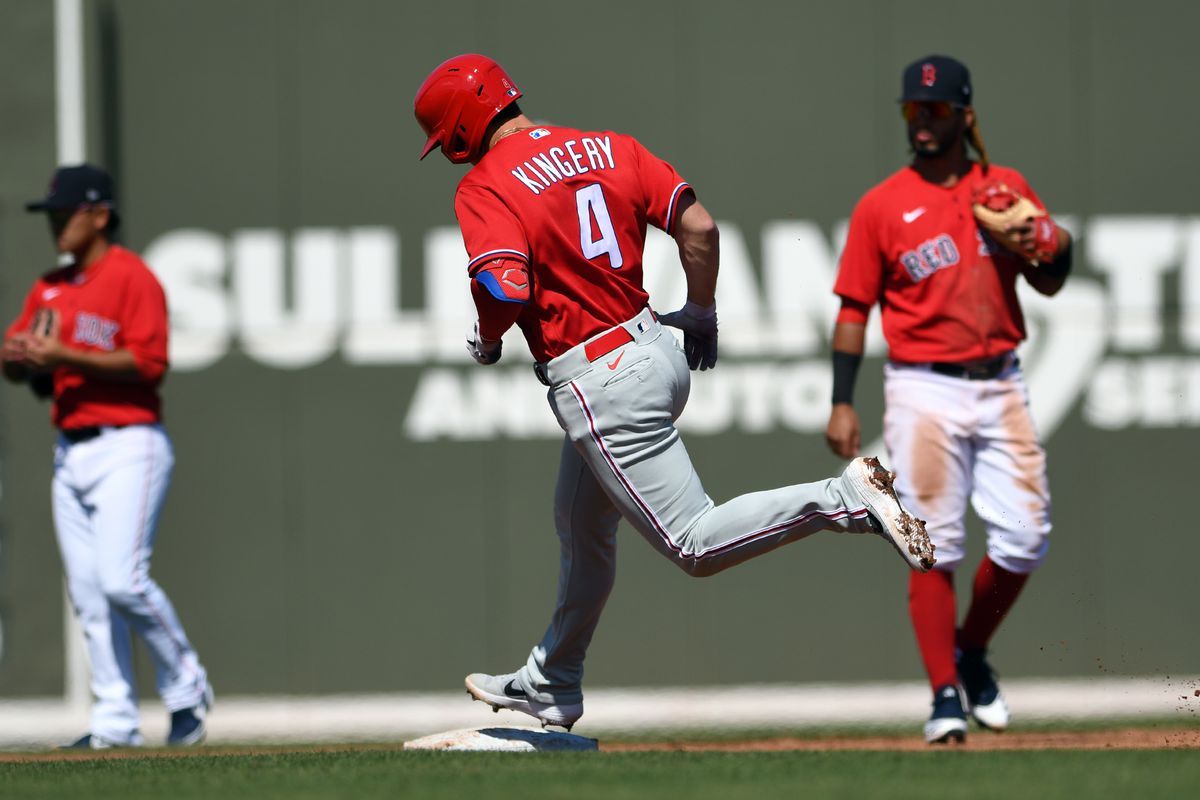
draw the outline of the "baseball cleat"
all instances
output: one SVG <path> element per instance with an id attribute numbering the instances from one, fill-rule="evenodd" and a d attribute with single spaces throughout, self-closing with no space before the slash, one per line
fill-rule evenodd
<path id="1" fill-rule="evenodd" d="M 902 506 L 894 489 L 895 473 L 886 470 L 875 457 L 856 458 L 846 469 L 843 474 L 867 506 L 871 515 L 879 525 L 881 536 L 891 543 L 914 571 L 926 572 L 933 567 L 936 561 L 934 554 L 935 547 L 930 540 L 925 529 L 925 522 L 908 513 Z"/>
<path id="2" fill-rule="evenodd" d="M 56 749 L 63 750 L 75 750 L 80 749 L 99 750 L 124 747 L 140 747 L 143 743 L 141 735 L 135 731 L 127 742 L 117 742 L 90 732 L 84 734 L 72 742 L 58 746 Z"/>
<path id="3" fill-rule="evenodd" d="M 1003 731 L 1008 727 L 1010 716 L 1009 708 L 996 680 L 996 676 L 986 659 L 986 649 L 979 648 L 959 651 L 957 663 L 959 678 L 963 686 L 967 707 L 971 716 L 980 726 L 995 731 Z"/>
<path id="4" fill-rule="evenodd" d="M 465 684 L 468 695 L 491 706 L 496 713 L 502 708 L 521 712 L 538 719 L 542 726 L 553 725 L 564 727 L 568 732 L 583 714 L 583 702 L 572 704 L 549 704 L 530 699 L 516 679 L 516 674 L 500 675 L 496 676 L 479 673 L 473 673 L 466 677 Z"/>
<path id="5" fill-rule="evenodd" d="M 169 746 L 189 746 L 202 743 L 207 736 L 206 719 L 214 700 L 213 689 L 208 685 L 200 703 L 195 706 L 170 712 L 170 729 L 165 743 Z"/>
<path id="6" fill-rule="evenodd" d="M 928 744 L 965 743 L 967 728 L 966 714 L 958 688 L 953 685 L 946 685 L 935 691 L 931 716 L 924 726 L 924 736 Z"/>

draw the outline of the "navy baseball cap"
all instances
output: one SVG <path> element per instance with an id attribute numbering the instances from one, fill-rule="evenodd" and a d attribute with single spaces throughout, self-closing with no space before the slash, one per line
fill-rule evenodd
<path id="1" fill-rule="evenodd" d="M 972 90 L 969 72 L 966 66 L 952 57 L 940 55 L 931 55 L 911 63 L 904 69 L 902 77 L 902 94 L 899 102 L 946 102 L 961 106 L 971 105 L 972 99 Z"/>
<path id="2" fill-rule="evenodd" d="M 114 201 L 112 178 L 104 169 L 88 164 L 58 167 L 55 171 L 44 199 L 27 203 L 26 210 L 30 212 L 77 209 L 86 206 L 105 206 L 110 208 L 114 226 L 117 218 Z"/>

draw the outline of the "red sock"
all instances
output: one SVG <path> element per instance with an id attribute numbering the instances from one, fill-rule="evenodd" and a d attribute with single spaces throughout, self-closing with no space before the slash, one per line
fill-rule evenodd
<path id="1" fill-rule="evenodd" d="M 933 690 L 958 682 L 955 660 L 955 629 L 956 615 L 955 596 L 952 573 L 939 570 L 932 570 L 926 573 L 910 573 L 909 588 L 909 610 L 917 642 Z"/>
<path id="2" fill-rule="evenodd" d="M 972 601 L 958 637 L 959 646 L 966 650 L 985 647 L 1012 606 L 1029 576 L 1007 571 L 986 557 L 982 561 L 974 578 Z"/>

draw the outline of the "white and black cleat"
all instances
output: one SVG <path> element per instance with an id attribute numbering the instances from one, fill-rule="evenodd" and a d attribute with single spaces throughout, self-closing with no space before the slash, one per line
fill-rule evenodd
<path id="1" fill-rule="evenodd" d="M 942 686 L 934 695 L 931 716 L 924 726 L 923 732 L 927 744 L 964 744 L 967 732 L 967 719 L 960 691 L 956 685 Z"/>
<path id="2" fill-rule="evenodd" d="M 842 474 L 868 507 L 869 512 L 880 528 L 879 534 L 892 545 L 913 570 L 926 573 L 936 562 L 934 554 L 935 548 L 925 529 L 925 522 L 910 514 L 901 504 L 894 488 L 896 474 L 885 469 L 876 457 L 855 458 Z"/>
<path id="3" fill-rule="evenodd" d="M 997 682 L 996 674 L 986 659 L 986 651 L 982 648 L 962 650 L 958 652 L 956 662 L 964 696 L 965 705 L 970 716 L 983 728 L 1001 733 L 1009 727 L 1010 713 L 1006 700 Z"/>
<path id="4" fill-rule="evenodd" d="M 479 673 L 474 673 L 467 676 L 464 682 L 468 693 L 471 697 L 487 704 L 497 712 L 502 708 L 524 713 L 537 719 L 544 728 L 549 725 L 562 727 L 569 731 L 583 714 L 583 702 L 572 704 L 550 704 L 530 699 L 518 683 L 514 674 L 496 676 Z"/>

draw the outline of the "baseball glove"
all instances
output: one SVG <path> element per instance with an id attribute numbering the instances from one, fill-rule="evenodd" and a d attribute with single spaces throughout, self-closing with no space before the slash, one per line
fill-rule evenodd
<path id="1" fill-rule="evenodd" d="M 1000 245 L 1035 264 L 1052 261 L 1059 248 L 1057 226 L 1047 214 L 1029 199 L 1002 182 L 988 182 L 978 188 L 973 197 L 973 212 L 980 226 Z"/>

